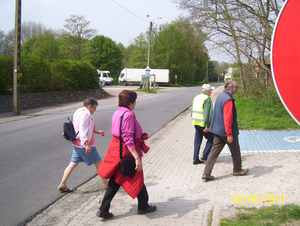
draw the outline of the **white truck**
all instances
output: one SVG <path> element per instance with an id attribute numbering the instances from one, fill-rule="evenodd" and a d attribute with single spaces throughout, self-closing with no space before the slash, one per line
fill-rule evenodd
<path id="1" fill-rule="evenodd" d="M 119 77 L 118 80 L 119 84 L 127 85 L 130 84 L 137 84 L 139 85 L 144 82 L 146 72 L 145 69 L 129 68 L 124 68 L 121 72 Z M 165 84 L 164 85 L 169 83 L 169 69 L 150 69 L 150 83 L 163 84 Z"/>
<path id="2" fill-rule="evenodd" d="M 101 83 L 103 88 L 106 84 L 110 85 L 113 84 L 113 79 L 110 75 L 110 71 L 101 71 L 97 69 L 97 72 L 99 76 L 99 86 Z"/>

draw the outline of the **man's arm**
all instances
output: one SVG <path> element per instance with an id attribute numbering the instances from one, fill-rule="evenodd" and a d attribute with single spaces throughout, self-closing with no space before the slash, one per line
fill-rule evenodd
<path id="1" fill-rule="evenodd" d="M 212 106 L 212 102 L 210 98 L 209 98 L 205 100 L 203 108 L 204 108 L 204 116 L 205 124 L 205 128 L 210 128 L 211 123 L 212 115 L 211 109 L 213 109 Z"/>
<path id="2" fill-rule="evenodd" d="M 233 102 L 234 101 L 230 100 L 226 102 L 223 107 L 223 114 L 225 129 L 225 131 L 227 135 L 227 139 L 228 143 L 231 143 L 233 140 L 232 132 L 233 114 Z"/>

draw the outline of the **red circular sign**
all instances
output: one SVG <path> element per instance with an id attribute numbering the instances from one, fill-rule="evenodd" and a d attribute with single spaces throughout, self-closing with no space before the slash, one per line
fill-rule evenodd
<path id="1" fill-rule="evenodd" d="M 282 8 L 273 32 L 271 61 L 273 73 L 273 77 L 277 90 L 282 101 L 289 112 L 300 126 L 300 75 L 299 77 L 300 71 L 300 4 L 299 0 L 287 0 Z"/>

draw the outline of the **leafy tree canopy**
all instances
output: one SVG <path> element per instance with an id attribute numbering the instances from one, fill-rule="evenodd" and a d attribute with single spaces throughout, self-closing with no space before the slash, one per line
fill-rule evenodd
<path id="1" fill-rule="evenodd" d="M 96 36 L 88 42 L 86 43 L 85 48 L 86 53 L 84 58 L 83 59 L 89 62 L 95 67 L 100 70 L 109 70 L 114 77 L 117 77 L 120 72 L 122 68 L 122 62 L 123 56 L 122 51 L 118 45 L 117 46 L 116 42 L 109 38 L 102 35 L 98 35 L 100 36 Z"/>

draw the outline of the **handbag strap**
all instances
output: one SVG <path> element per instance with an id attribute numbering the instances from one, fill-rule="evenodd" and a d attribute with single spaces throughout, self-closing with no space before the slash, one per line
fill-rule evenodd
<path id="1" fill-rule="evenodd" d="M 123 141 L 122 136 L 122 123 L 124 114 L 128 111 L 125 111 L 121 117 L 120 122 L 120 126 L 119 130 L 120 138 L 119 137 L 120 143 L 120 149 L 119 147 L 120 151 L 120 158 L 122 161 L 122 145 Z M 135 129 L 134 130 L 134 140 L 135 138 Z M 135 127 L 135 125 L 133 126 Z"/>
<path id="2" fill-rule="evenodd" d="M 122 123 L 124 114 L 128 111 L 125 111 L 122 115 L 120 121 L 120 126 L 119 130 L 120 138 L 119 137 L 120 143 L 120 158 L 122 161 L 122 141 L 123 143 L 122 136 Z"/>

